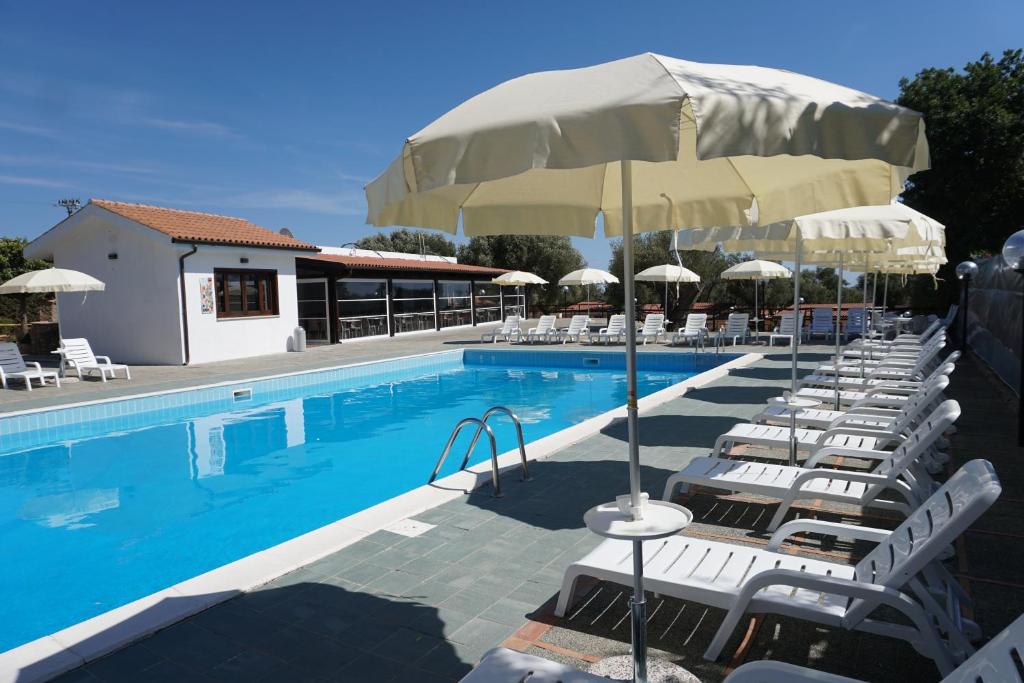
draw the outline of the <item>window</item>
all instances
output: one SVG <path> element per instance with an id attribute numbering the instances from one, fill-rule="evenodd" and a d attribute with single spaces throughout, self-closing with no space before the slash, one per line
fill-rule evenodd
<path id="1" fill-rule="evenodd" d="M 217 309 L 217 318 L 224 318 L 278 315 L 277 295 L 277 272 L 272 270 L 237 270 L 215 269 L 214 276 L 216 287 Z"/>
<path id="2" fill-rule="evenodd" d="M 521 289 L 517 287 L 513 288 L 506 287 L 503 291 L 504 314 L 507 317 L 511 315 L 519 315 L 525 318 L 525 297 Z"/>
<path id="3" fill-rule="evenodd" d="M 337 309 L 339 336 L 341 340 L 385 335 L 389 333 L 388 319 L 387 286 L 386 280 L 361 279 L 337 279 L 336 286 L 338 300 Z"/>
<path id="4" fill-rule="evenodd" d="M 470 281 L 439 281 L 438 286 L 438 302 L 440 327 L 444 328 L 461 325 L 472 325 L 471 306 L 472 290 Z"/>
<path id="5" fill-rule="evenodd" d="M 329 342 L 327 290 L 327 279 L 299 279 L 297 283 L 298 321 L 300 326 L 306 330 L 308 343 L 324 343 Z"/>
<path id="6" fill-rule="evenodd" d="M 394 321 L 396 333 L 435 329 L 436 323 L 434 305 L 434 282 L 429 280 L 394 280 L 392 284 L 393 288 Z"/>
<path id="7" fill-rule="evenodd" d="M 500 300 L 500 290 L 499 285 L 492 283 L 478 282 L 474 284 L 474 303 L 477 323 L 484 323 L 496 321 L 501 319 Z"/>

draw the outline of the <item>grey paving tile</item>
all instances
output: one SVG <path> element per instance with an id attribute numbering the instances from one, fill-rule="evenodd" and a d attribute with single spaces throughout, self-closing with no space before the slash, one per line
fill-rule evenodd
<path id="1" fill-rule="evenodd" d="M 332 680 L 343 681 L 372 681 L 389 682 L 397 680 L 399 676 L 404 674 L 408 668 L 405 664 L 373 654 L 363 654 L 359 657 L 347 664 L 343 668 Z"/>
<path id="2" fill-rule="evenodd" d="M 318 676 L 329 676 L 361 655 L 357 649 L 332 638 L 328 638 L 298 627 L 290 627 L 251 643 L 252 648 L 287 662 L 291 668 L 305 675 Z"/>
<path id="3" fill-rule="evenodd" d="M 360 586 L 373 581 L 390 572 L 390 568 L 380 566 L 367 561 L 349 567 L 338 572 L 335 576 Z"/>
<path id="4" fill-rule="evenodd" d="M 145 641 L 145 646 L 154 650 L 165 659 L 196 673 L 205 672 L 244 650 L 246 646 L 228 637 L 199 627 L 189 621 L 185 621 L 155 634 Z"/>
<path id="5" fill-rule="evenodd" d="M 94 675 L 84 667 L 80 667 L 51 679 L 51 683 L 104 683 L 106 682 Z"/>
<path id="6" fill-rule="evenodd" d="M 379 594 L 399 596 L 404 595 L 411 589 L 418 584 L 422 582 L 423 577 L 417 574 L 399 570 L 393 570 L 366 584 L 364 589 Z"/>
<path id="7" fill-rule="evenodd" d="M 136 680 L 140 672 L 148 668 L 165 661 L 164 657 L 142 643 L 137 643 L 103 657 L 87 664 L 84 669 L 90 674 L 108 683 Z"/>
<path id="8" fill-rule="evenodd" d="M 398 627 L 389 636 L 385 638 L 373 649 L 373 653 L 385 658 L 408 664 L 423 656 L 444 640 L 440 637 L 414 629 L 403 627 Z"/>
<path id="9" fill-rule="evenodd" d="M 440 638 L 449 639 L 453 633 L 471 620 L 473 616 L 451 608 L 440 607 L 435 610 L 426 611 L 417 618 L 408 623 L 409 628 L 430 635 Z"/>
<path id="10" fill-rule="evenodd" d="M 211 680 L 207 676 L 195 672 L 177 663 L 169 661 L 164 661 L 144 671 L 134 680 L 149 683 L 206 683 Z"/>
<path id="11" fill-rule="evenodd" d="M 215 667 L 206 674 L 212 680 L 229 682 L 263 680 L 282 680 L 290 675 L 292 667 L 281 658 L 259 650 L 248 649 Z"/>
<path id="12" fill-rule="evenodd" d="M 480 614 L 481 618 L 516 628 L 517 629 L 525 623 L 536 610 L 537 605 L 531 602 L 522 601 L 510 598 L 501 598 Z"/>
<path id="13" fill-rule="evenodd" d="M 500 645 L 504 640 L 515 632 L 518 628 L 477 617 L 476 617 L 455 631 L 450 638 L 451 641 L 471 647 L 479 647 L 485 650 Z"/>
<path id="14" fill-rule="evenodd" d="M 428 579 L 419 583 L 405 591 L 403 595 L 423 604 L 432 606 L 440 604 L 441 602 L 455 594 L 460 589 L 455 586 L 432 579 Z"/>

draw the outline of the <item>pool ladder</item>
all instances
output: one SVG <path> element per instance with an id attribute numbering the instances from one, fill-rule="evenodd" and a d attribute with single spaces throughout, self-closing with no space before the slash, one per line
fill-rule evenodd
<path id="1" fill-rule="evenodd" d="M 468 425 L 473 424 L 477 426 L 476 430 L 461 463 L 459 470 L 464 470 L 473 451 L 482 433 L 486 433 L 490 444 L 491 458 L 492 497 L 502 497 L 498 468 L 496 439 L 487 421 L 493 416 L 500 413 L 508 416 L 515 425 L 523 473 L 522 481 L 530 481 L 522 429 L 520 420 L 512 410 L 503 406 L 494 406 L 487 410 L 481 418 L 470 417 L 463 419 L 455 426 L 443 451 L 429 479 L 427 484 L 434 482 L 455 441 L 462 429 Z"/>

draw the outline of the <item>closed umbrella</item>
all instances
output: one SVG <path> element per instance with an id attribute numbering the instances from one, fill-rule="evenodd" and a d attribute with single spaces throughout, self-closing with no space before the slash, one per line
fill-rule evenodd
<path id="1" fill-rule="evenodd" d="M 779 264 L 772 261 L 755 259 L 739 263 L 723 271 L 721 277 L 728 280 L 754 280 L 754 306 L 755 344 L 761 343 L 759 338 L 760 330 L 760 309 L 758 305 L 757 290 L 758 281 L 773 279 L 786 279 L 792 277 L 792 271 Z"/>
<path id="2" fill-rule="evenodd" d="M 700 277 L 692 271 L 681 266 L 673 264 L 665 264 L 648 268 L 636 274 L 635 281 L 660 282 L 665 283 L 664 298 L 664 312 L 667 320 L 668 314 L 668 283 L 700 283 Z M 677 288 L 677 299 L 678 297 L 678 286 Z"/>
<path id="3" fill-rule="evenodd" d="M 26 311 L 27 295 L 34 293 L 59 293 L 101 291 L 105 290 L 105 285 L 102 281 L 79 271 L 57 268 L 49 268 L 21 274 L 0 285 L 0 294 L 22 294 L 22 320 L 23 334 L 26 330 Z M 59 324 L 59 308 L 58 310 L 58 326 Z"/>
<path id="4" fill-rule="evenodd" d="M 594 268 L 585 268 L 573 271 L 560 278 L 558 284 L 566 286 L 587 286 L 588 316 L 590 312 L 589 307 L 591 298 L 590 295 L 590 286 L 596 284 L 606 284 L 619 283 L 619 279 L 612 274 L 606 271 Z"/>
<path id="5" fill-rule="evenodd" d="M 787 71 L 748 66 L 702 64 L 648 53 L 592 67 L 530 74 L 505 82 L 463 103 L 406 140 L 399 156 L 366 189 L 369 224 L 435 228 L 454 233 L 461 222 L 464 235 L 535 234 L 594 236 L 600 214 L 605 236 L 623 236 L 624 299 L 634 300 L 633 232 L 697 226 L 767 223 L 809 213 L 860 204 L 883 204 L 899 193 L 907 176 L 930 165 L 922 117 L 917 113 L 860 92 Z M 627 410 L 630 494 L 621 513 L 600 506 L 584 517 L 592 531 L 633 540 L 634 594 L 631 604 L 635 680 L 646 680 L 646 611 L 642 583 L 642 539 L 674 533 L 689 521 L 686 512 L 661 503 L 645 504 L 641 495 L 638 432 L 635 328 L 626 326 Z"/>

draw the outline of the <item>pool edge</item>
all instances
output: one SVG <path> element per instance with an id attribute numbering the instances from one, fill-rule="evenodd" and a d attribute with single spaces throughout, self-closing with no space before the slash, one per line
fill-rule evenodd
<path id="1" fill-rule="evenodd" d="M 206 609 L 330 555 L 387 526 L 464 495 L 490 481 L 490 466 L 484 462 L 420 487 L 269 548 L 234 561 L 51 634 L 0 653 L 0 683 L 30 683 L 47 680 L 110 653 Z M 541 460 L 598 432 L 627 414 L 623 405 L 530 443 L 528 461 Z M 638 408 L 641 413 L 663 404 L 763 358 L 763 353 L 750 352 L 638 400 Z M 497 457 L 501 474 L 519 466 L 519 452 L 515 448 Z M 408 358 L 464 351 L 458 349 L 401 357 Z M 273 377 L 303 374 L 310 371 L 278 374 Z"/>

